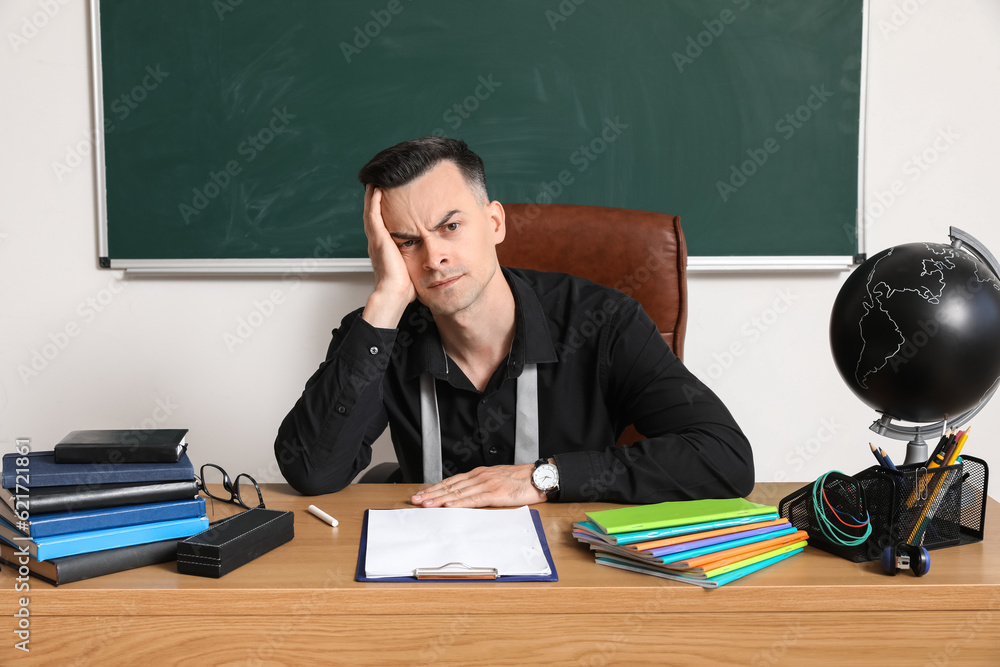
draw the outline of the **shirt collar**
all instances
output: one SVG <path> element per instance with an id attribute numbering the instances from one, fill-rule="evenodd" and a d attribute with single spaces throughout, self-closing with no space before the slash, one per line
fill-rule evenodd
<path id="1" fill-rule="evenodd" d="M 508 363 L 507 376 L 513 378 L 519 377 L 525 364 L 553 363 L 559 360 L 551 337 L 545 313 L 536 293 L 525 280 L 505 267 L 500 268 L 511 289 L 515 303 L 515 334 Z M 412 351 L 407 357 L 405 376 L 411 379 L 428 372 L 438 379 L 447 379 L 447 362 L 437 327 L 428 308 L 418 300 L 403 316 L 406 327 L 414 337 Z"/>

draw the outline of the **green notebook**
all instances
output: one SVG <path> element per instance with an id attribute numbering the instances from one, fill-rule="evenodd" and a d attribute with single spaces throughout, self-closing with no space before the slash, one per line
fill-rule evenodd
<path id="1" fill-rule="evenodd" d="M 775 507 L 754 503 L 742 498 L 731 499 L 711 499 L 688 501 L 677 501 L 599 511 L 587 512 L 587 517 L 606 533 L 611 534 L 631 531 L 644 530 L 706 522 L 739 517 L 747 517 L 777 512 Z"/>

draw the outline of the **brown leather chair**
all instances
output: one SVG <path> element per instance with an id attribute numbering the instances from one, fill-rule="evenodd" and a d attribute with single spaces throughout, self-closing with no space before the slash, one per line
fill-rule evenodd
<path id="1" fill-rule="evenodd" d="M 651 212 L 592 206 L 541 204 L 505 204 L 507 233 L 504 242 L 497 246 L 498 261 L 505 266 L 568 273 L 623 291 L 640 302 L 678 358 L 683 359 L 683 347 L 687 320 L 686 245 L 678 216 Z"/>
<path id="2" fill-rule="evenodd" d="M 497 246 L 498 259 L 503 266 L 568 273 L 623 291 L 640 302 L 678 358 L 682 358 L 687 319 L 686 244 L 678 216 L 659 213 L 605 207 L 545 204 L 505 204 L 507 233 L 504 242 Z M 398 465 L 394 462 L 379 464 L 367 470 L 359 481 L 365 483 L 401 480 Z M 629 444 L 643 437 L 630 425 L 618 441 L 618 445 Z"/>
<path id="3" fill-rule="evenodd" d="M 551 204 L 519 204 L 505 204 L 507 233 L 505 240 L 496 248 L 500 263 L 505 266 L 568 273 L 623 291 L 640 302 L 678 358 L 682 358 L 687 319 L 686 244 L 678 216 L 659 213 L 605 207 Z M 630 425 L 619 440 L 619 444 L 629 444 L 642 437 Z"/>

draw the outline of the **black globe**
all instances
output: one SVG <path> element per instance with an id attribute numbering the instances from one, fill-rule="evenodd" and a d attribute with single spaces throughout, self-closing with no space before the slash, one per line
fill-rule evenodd
<path id="1" fill-rule="evenodd" d="M 920 423 L 952 418 L 977 405 L 1000 378 L 1000 284 L 992 271 L 968 251 L 943 244 L 913 243 L 892 247 L 869 258 L 849 276 L 834 302 L 830 325 L 831 350 L 839 372 L 852 391 L 869 407 L 899 420 Z"/>

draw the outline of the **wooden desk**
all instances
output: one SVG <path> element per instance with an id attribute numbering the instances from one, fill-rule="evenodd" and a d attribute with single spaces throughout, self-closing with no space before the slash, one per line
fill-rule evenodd
<path id="1" fill-rule="evenodd" d="M 984 543 L 934 551 L 929 575 L 918 579 L 908 572 L 886 577 L 876 563 L 855 564 L 814 549 L 714 591 L 595 565 L 589 551 L 570 537 L 570 525 L 588 509 L 611 505 L 550 504 L 538 506 L 560 579 L 558 583 L 360 583 L 353 581 L 363 510 L 369 507 L 403 507 L 414 487 L 402 485 L 354 485 L 340 493 L 318 498 L 302 498 L 282 484 L 265 488 L 267 507 L 295 510 L 295 540 L 218 580 L 177 574 L 174 562 L 55 587 L 33 578 L 28 593 L 14 593 L 14 576 L 7 567 L 0 576 L 0 612 L 5 617 L 0 664 L 27 659 L 43 664 L 148 665 L 173 664 L 471 664 L 735 664 L 746 665 L 814 664 L 887 665 L 1000 664 L 1000 506 L 990 499 Z M 22 596 L 30 596 L 30 656 L 14 649 L 12 614 Z M 775 504 L 799 484 L 760 484 L 750 499 Z M 335 530 L 304 511 L 313 502 L 341 521 Z M 216 510 L 229 514 L 228 506 L 215 503 Z"/>

